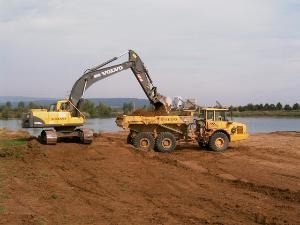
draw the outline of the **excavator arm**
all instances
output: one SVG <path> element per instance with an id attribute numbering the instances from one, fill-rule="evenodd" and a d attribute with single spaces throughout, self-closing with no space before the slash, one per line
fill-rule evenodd
<path id="1" fill-rule="evenodd" d="M 82 101 L 81 99 L 87 89 L 96 82 L 103 79 L 113 75 L 117 73 L 130 68 L 138 81 L 149 100 L 156 110 L 164 110 L 169 113 L 171 106 L 167 101 L 166 97 L 157 92 L 157 88 L 154 86 L 152 81 L 144 64 L 140 58 L 133 50 L 129 50 L 129 51 L 117 57 L 115 57 L 105 62 L 100 65 L 88 70 L 77 80 L 73 86 L 68 100 L 72 103 L 72 107 L 80 110 Z M 118 59 L 128 53 L 129 56 L 128 61 L 115 65 L 107 67 L 103 67 Z"/>

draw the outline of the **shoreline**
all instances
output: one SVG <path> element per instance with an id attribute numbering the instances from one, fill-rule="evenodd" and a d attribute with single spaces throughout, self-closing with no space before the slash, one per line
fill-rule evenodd
<path id="1" fill-rule="evenodd" d="M 258 118 L 269 118 L 267 117 L 274 118 L 291 118 L 300 119 L 300 112 L 292 113 L 294 112 L 288 113 L 284 113 L 278 114 L 280 113 L 274 113 L 265 111 L 259 112 L 250 112 L 246 111 L 248 112 L 233 112 L 232 117 L 236 117 L 241 118 L 246 117 L 253 118 L 257 117 Z M 8 118 L 0 117 L 0 120 L 20 120 L 23 118 L 19 117 L 10 117 Z M 108 119 L 117 118 L 115 117 L 95 117 L 91 118 L 86 118 L 89 119 Z"/>

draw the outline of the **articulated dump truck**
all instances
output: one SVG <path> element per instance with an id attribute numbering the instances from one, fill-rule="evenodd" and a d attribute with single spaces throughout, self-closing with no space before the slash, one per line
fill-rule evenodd
<path id="1" fill-rule="evenodd" d="M 130 131 L 127 140 L 128 143 L 134 145 L 137 149 L 148 150 L 155 149 L 162 152 L 172 152 L 176 147 L 177 143 L 181 142 L 190 143 L 198 143 L 200 147 L 206 146 L 215 151 L 223 151 L 227 149 L 230 142 L 240 141 L 248 138 L 247 128 L 246 125 L 241 123 L 227 120 L 226 116 L 229 109 L 210 108 L 204 108 L 200 110 L 200 115 L 196 117 L 194 116 L 195 110 L 184 111 L 176 115 L 168 114 L 170 115 L 146 116 L 139 116 L 121 115 L 116 118 L 116 124 L 123 129 Z"/>

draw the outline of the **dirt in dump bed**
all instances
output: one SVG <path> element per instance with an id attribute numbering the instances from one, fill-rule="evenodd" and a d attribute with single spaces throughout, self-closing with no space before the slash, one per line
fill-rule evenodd
<path id="1" fill-rule="evenodd" d="M 138 109 L 136 110 L 129 115 L 132 116 L 150 116 L 148 117 L 155 116 L 165 116 L 169 114 L 164 110 L 162 109 L 154 110 Z"/>
<path id="2" fill-rule="evenodd" d="M 117 132 L 98 135 L 90 146 L 76 143 L 59 143 L 53 146 L 43 145 L 35 140 L 30 140 L 25 145 L 0 149 L 0 153 L 5 151 L 11 154 L 0 154 L 0 224 L 106 224 L 179 224 L 300 224 L 300 138 L 297 132 L 281 132 L 252 135 L 248 140 L 234 144 L 224 153 L 217 153 L 202 149 L 195 145 L 180 145 L 171 155 L 152 151 L 148 152 L 138 151 L 126 143 L 127 132 Z M 11 134 L 7 134 L 8 140 Z"/>

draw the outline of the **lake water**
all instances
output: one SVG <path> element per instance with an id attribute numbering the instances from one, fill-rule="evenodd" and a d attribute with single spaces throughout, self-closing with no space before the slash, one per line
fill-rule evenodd
<path id="1" fill-rule="evenodd" d="M 236 121 L 241 122 L 247 124 L 248 128 L 248 132 L 251 134 L 264 132 L 283 131 L 300 131 L 300 119 L 294 118 L 285 118 L 263 117 L 256 118 L 250 117 L 239 117 L 237 118 L 232 118 Z M 88 127 L 94 130 L 94 132 L 100 132 L 98 131 L 109 132 L 118 131 L 123 130 L 115 125 L 115 118 L 102 119 L 96 118 L 98 119 L 88 119 L 84 127 Z M 0 128 L 7 128 L 13 130 L 17 130 L 21 129 L 21 120 L 15 119 L 10 119 L 8 120 L 0 120 Z M 26 129 L 32 134 L 36 136 L 40 134 L 41 129 Z"/>

